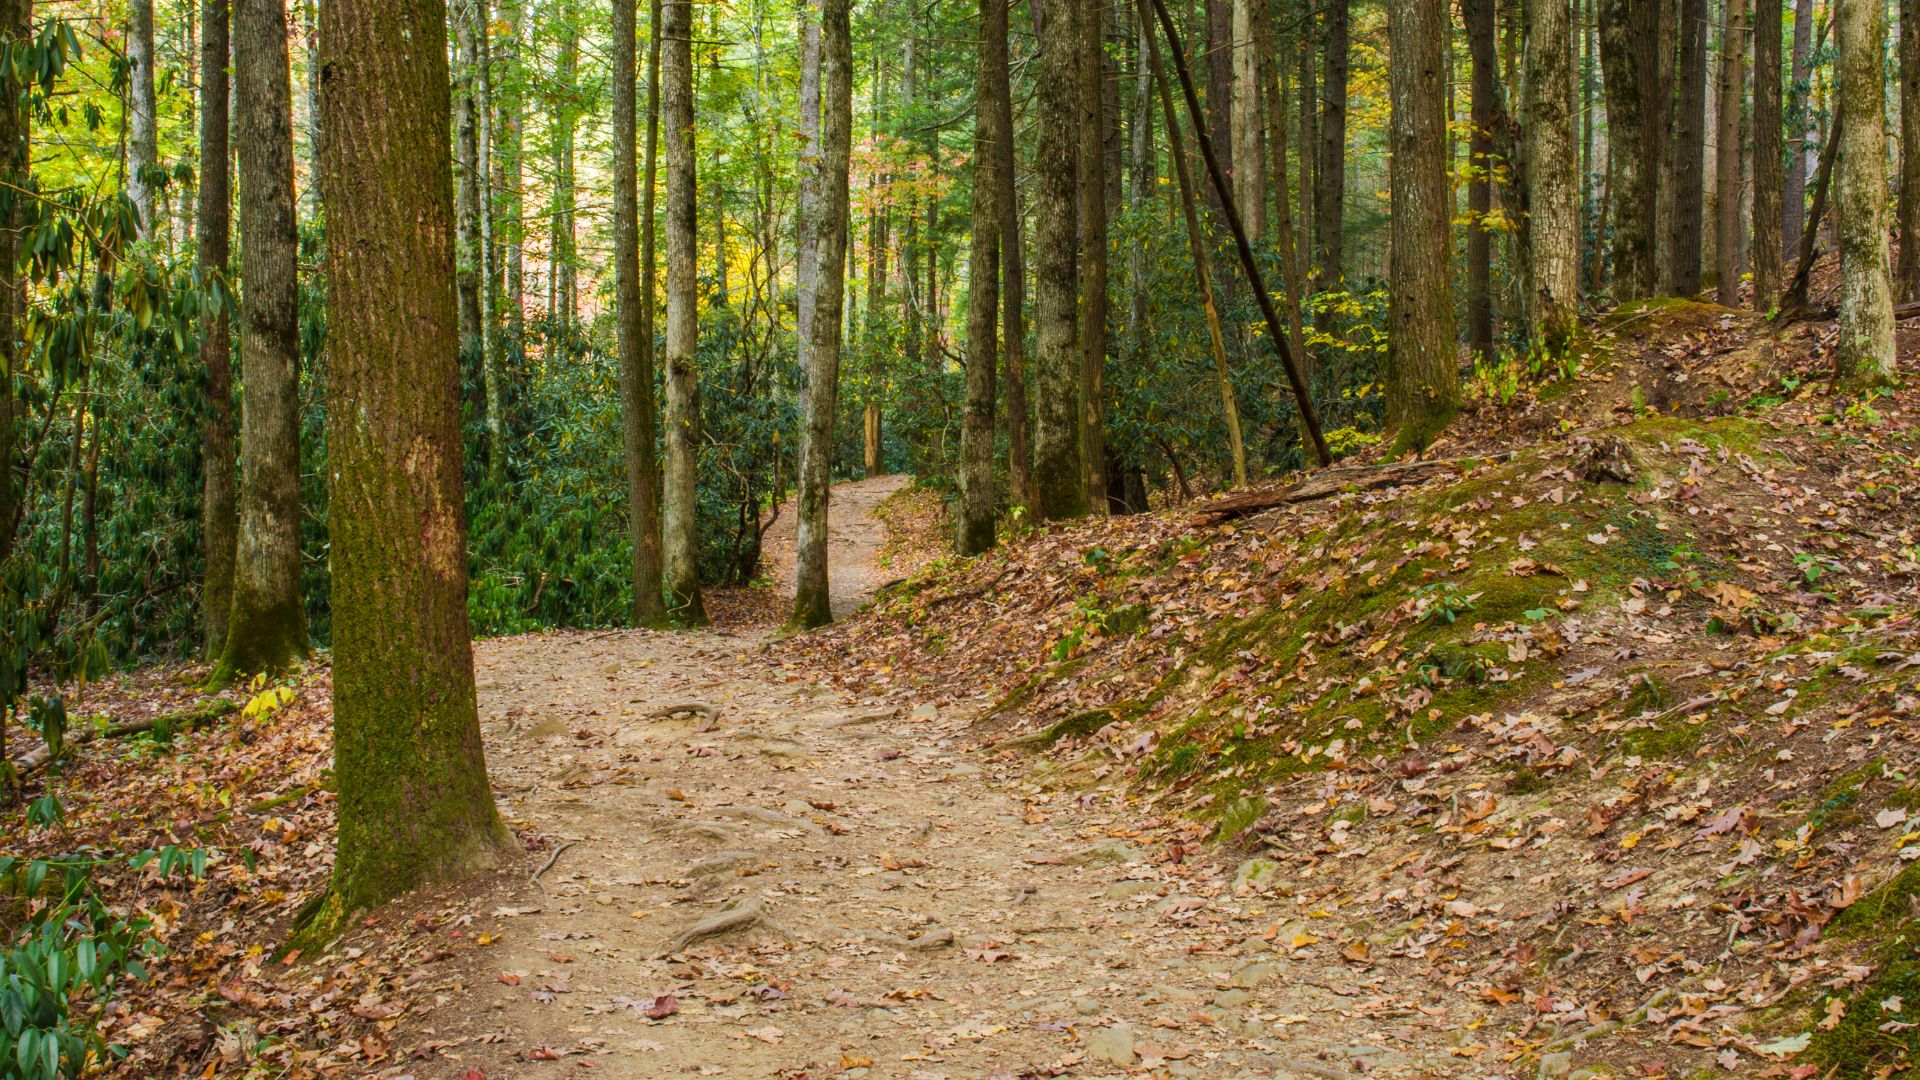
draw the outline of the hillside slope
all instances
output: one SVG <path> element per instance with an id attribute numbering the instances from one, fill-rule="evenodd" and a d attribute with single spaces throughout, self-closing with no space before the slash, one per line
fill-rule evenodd
<path id="1" fill-rule="evenodd" d="M 944 560 L 884 595 L 860 618 L 787 645 L 786 661 L 856 691 L 973 710 L 981 746 L 998 756 L 1030 755 L 1039 797 L 1132 805 L 1167 860 L 1192 859 L 1210 839 L 1227 861 L 1250 855 L 1288 920 L 1277 939 L 1340 964 L 1424 971 L 1436 995 L 1469 995 L 1494 1007 L 1495 1022 L 1459 1037 L 1513 1073 L 1591 1068 L 1617 1075 L 1684 1075 L 1696 1068 L 1759 1075 L 1887 1075 L 1920 1060 L 1920 868 L 1920 678 L 1915 491 L 1920 479 L 1915 390 L 1851 397 L 1830 388 L 1831 323 L 1772 328 L 1749 313 L 1673 301 L 1614 314 L 1584 341 L 1581 372 L 1465 417 L 1419 469 L 1356 468 L 1317 498 L 1315 487 L 1043 530 L 974 560 Z M 1907 326 L 1901 352 L 1912 370 L 1915 330 Z"/>

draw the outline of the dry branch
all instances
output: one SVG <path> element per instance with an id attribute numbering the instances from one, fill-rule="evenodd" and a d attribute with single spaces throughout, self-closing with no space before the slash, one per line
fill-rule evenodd
<path id="1" fill-rule="evenodd" d="M 1249 492 L 1217 500 L 1197 509 L 1194 520 L 1197 525 L 1215 525 L 1286 505 L 1310 501 L 1343 493 L 1379 489 L 1418 483 L 1463 466 L 1459 460 L 1429 460 L 1329 469 L 1285 488 Z"/>
<path id="2" fill-rule="evenodd" d="M 239 705 L 231 699 L 216 698 L 188 708 L 143 719 L 126 721 L 110 725 L 103 730 L 82 729 L 69 732 L 63 742 L 63 751 L 100 739 L 112 739 L 149 731 L 164 723 L 171 724 L 176 732 L 189 731 L 237 711 Z M 53 756 L 51 747 L 44 743 L 13 761 L 18 777 L 22 780 L 50 764 Z"/>

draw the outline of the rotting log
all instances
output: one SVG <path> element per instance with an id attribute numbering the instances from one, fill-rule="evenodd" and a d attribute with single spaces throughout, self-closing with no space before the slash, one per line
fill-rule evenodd
<path id="1" fill-rule="evenodd" d="M 1197 509 L 1193 520 L 1196 525 L 1209 526 L 1250 516 L 1287 505 L 1311 501 L 1344 493 L 1389 488 L 1423 482 L 1436 476 L 1464 468 L 1466 459 L 1417 461 L 1328 469 L 1288 487 L 1249 492 L 1217 500 Z"/>

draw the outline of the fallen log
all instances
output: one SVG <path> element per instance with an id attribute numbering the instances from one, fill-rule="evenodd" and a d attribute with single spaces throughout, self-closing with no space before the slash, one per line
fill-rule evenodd
<path id="1" fill-rule="evenodd" d="M 100 730 L 82 729 L 68 732 L 61 747 L 63 751 L 101 739 L 112 739 L 145 732 L 169 723 L 176 732 L 186 732 L 238 711 L 240 704 L 228 698 L 215 698 L 184 709 L 147 718 L 120 722 Z M 53 759 L 52 747 L 44 743 L 12 761 L 18 779 L 23 780 L 50 764 Z"/>
<path id="2" fill-rule="evenodd" d="M 1193 520 L 1196 525 L 1209 526 L 1249 516 L 1286 505 L 1310 501 L 1343 493 L 1387 488 L 1417 483 L 1462 467 L 1463 461 L 1450 459 L 1418 461 L 1327 469 L 1285 488 L 1249 492 L 1217 500 L 1197 509 Z"/>

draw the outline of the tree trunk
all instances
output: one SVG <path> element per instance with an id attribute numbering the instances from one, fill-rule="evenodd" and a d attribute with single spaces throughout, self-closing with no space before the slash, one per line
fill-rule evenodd
<path id="1" fill-rule="evenodd" d="M 1770 310 L 1779 293 L 1784 261 L 1781 202 L 1784 146 L 1781 110 L 1781 50 L 1782 0 L 1754 0 L 1753 93 L 1753 167 L 1752 256 L 1754 309 L 1764 312 Z"/>
<path id="2" fill-rule="evenodd" d="M 1390 50 L 1389 83 L 1391 106 L 1389 314 L 1389 346 L 1385 379 L 1389 426 L 1395 431 L 1395 451 L 1424 450 L 1457 413 L 1459 396 L 1451 286 L 1450 228 L 1452 208 L 1447 177 L 1444 80 L 1448 19 L 1445 0 L 1390 0 L 1388 8 Z"/>
<path id="3" fill-rule="evenodd" d="M 804 355 L 811 345 L 813 316 L 818 292 L 818 251 L 821 177 L 819 169 L 821 115 L 820 24 L 821 0 L 807 0 L 797 6 L 802 46 L 799 106 L 803 144 L 798 166 L 795 224 L 796 280 L 796 353 Z M 800 468 L 806 468 L 803 454 Z"/>
<path id="4" fill-rule="evenodd" d="M 1082 455 L 1089 510 L 1100 510 L 1106 503 L 1105 381 L 1104 374 L 1108 337 L 1108 221 L 1106 209 L 1107 176 L 1104 133 L 1104 85 L 1106 64 L 1101 29 L 1106 0 L 1058 0 L 1062 3 L 1080 3 L 1079 22 L 1079 229 L 1081 245 L 1079 328 Z"/>
<path id="5" fill-rule="evenodd" d="M 1885 164 L 1885 94 L 1882 61 L 1887 26 L 1884 6 L 1876 0 L 1839 0 L 1834 7 L 1837 97 L 1845 121 L 1838 149 L 1835 208 L 1841 275 L 1838 364 L 1842 376 L 1856 383 L 1886 383 L 1896 376 Z"/>
<path id="6" fill-rule="evenodd" d="M 1300 15 L 1297 65 L 1299 126 L 1298 235 L 1296 248 L 1303 262 L 1315 254 L 1315 211 L 1318 180 L 1317 156 L 1319 152 L 1317 116 L 1318 112 L 1313 43 L 1313 10 L 1309 8 Z M 1308 268 L 1308 281 L 1302 295 L 1317 291 L 1318 273 Z"/>
<path id="7" fill-rule="evenodd" d="M 203 448 L 203 561 L 202 617 L 208 655 L 216 657 L 226 643 L 233 588 L 236 519 L 235 486 L 236 455 L 231 370 L 231 336 L 226 305 L 217 305 L 203 318 L 200 356 L 207 379 L 205 410 L 201 424 Z M 203 0 L 201 45 L 200 158 L 196 264 L 203 281 L 226 276 L 230 268 L 229 21 L 227 0 Z M 0 529 L 4 529 L 9 517 L 0 513 Z"/>
<path id="8" fill-rule="evenodd" d="M 1349 65 L 1349 0 L 1333 0 L 1325 10 L 1324 57 L 1321 95 L 1322 111 L 1318 126 L 1320 138 L 1315 187 L 1315 234 L 1317 245 L 1315 274 L 1321 289 L 1334 290 L 1343 288 L 1342 241 L 1346 151 L 1346 123 Z"/>
<path id="9" fill-rule="evenodd" d="M 999 202 L 1011 186 L 1006 177 L 1012 166 L 1011 131 L 1001 125 L 1008 114 L 999 97 L 1009 89 L 1008 54 L 1008 0 L 981 0 L 977 75 L 976 110 L 966 366 L 966 399 L 962 438 L 960 483 L 962 511 L 956 537 L 956 551 L 962 555 L 976 555 L 994 546 L 995 506 L 993 476 L 996 339 L 999 317 L 999 275 L 1002 211 Z"/>
<path id="10" fill-rule="evenodd" d="M 456 877 L 494 866 L 513 842 L 494 807 L 481 743 L 467 615 L 466 529 L 462 491 L 450 152 L 446 134 L 449 96 L 444 9 L 438 0 L 327 0 L 320 16 L 327 140 L 321 166 L 329 233 L 328 461 L 331 499 L 334 748 L 338 799 L 338 850 L 329 893 L 308 924 L 317 938 L 352 916 L 419 884 Z M 242 112 L 252 99 L 241 80 Z M 256 234 L 243 224 L 243 245 Z"/>
<path id="11" fill-rule="evenodd" d="M 1042 521 L 1067 518 L 1087 513 L 1087 486 L 1082 464 L 1081 358 L 1076 335 L 1077 288 L 1075 205 L 1078 136 L 1079 0 L 1056 0 L 1048 6 L 1044 33 L 1039 34 L 1039 63 L 1035 91 L 1037 141 L 1034 166 L 1036 323 L 1038 396 L 1034 435 L 1035 512 Z"/>
<path id="12" fill-rule="evenodd" d="M 232 15 L 243 295 L 241 311 L 242 447 L 233 597 L 227 639 L 212 683 L 223 686 L 237 677 L 279 670 L 307 651 L 306 621 L 301 597 L 297 265 L 287 21 L 282 0 L 236 0 Z"/>
<path id="13" fill-rule="evenodd" d="M 1206 33 L 1204 42 L 1207 77 L 1207 129 L 1219 155 L 1221 166 L 1230 177 L 1234 175 L 1236 161 L 1233 155 L 1234 57 L 1233 22 L 1235 0 L 1203 0 L 1206 19 Z M 1218 197 L 1212 198 L 1216 213 L 1221 212 Z"/>
<path id="14" fill-rule="evenodd" d="M 1721 305 L 1731 307 L 1738 305 L 1741 189 L 1742 126 L 1745 85 L 1744 60 L 1747 50 L 1745 0 L 1725 0 L 1725 14 L 1721 44 L 1721 52 L 1716 177 L 1716 298 Z"/>
<path id="15" fill-rule="evenodd" d="M 1238 407 L 1224 346 L 1224 333 L 1212 285 L 1213 272 L 1209 255 L 1209 242 L 1200 225 L 1193 189 L 1194 185 L 1169 84 L 1162 65 L 1156 40 L 1150 34 L 1147 38 L 1147 56 L 1158 90 L 1167 128 L 1197 289 L 1201 298 L 1208 328 L 1217 386 L 1222 400 L 1223 416 L 1227 430 L 1235 487 L 1244 487 L 1248 480 L 1245 452 Z"/>
<path id="16" fill-rule="evenodd" d="M 494 492 L 505 491 L 509 455 L 505 411 L 505 359 L 498 331 L 497 257 L 494 244 L 495 205 L 493 183 L 494 138 L 490 0 L 472 0 L 476 10 L 474 84 L 478 128 L 475 160 L 477 220 L 477 259 L 481 368 L 487 438 L 489 483 Z"/>
<path id="17" fill-rule="evenodd" d="M 1008 436 L 1008 462 L 1011 497 L 1017 504 L 1030 510 L 1036 506 L 1033 473 L 1033 459 L 1025 357 L 1025 270 L 1022 215 L 1013 181 L 1012 161 L 1008 161 L 1000 207 L 1001 217 L 1002 316 L 1003 360 L 1006 387 L 1005 420 Z M 1010 89 L 1001 94 L 1000 102 L 1005 112 L 1004 130 L 1013 132 Z M 1010 140 L 1009 156 L 1018 150 Z"/>
<path id="18" fill-rule="evenodd" d="M 1810 67 L 1814 16 L 1813 0 L 1795 0 L 1788 108 L 1791 138 L 1788 147 L 1785 182 L 1782 198 L 1783 208 L 1782 236 L 1785 250 L 1797 251 L 1806 216 L 1809 140 L 1812 127 L 1808 116 Z"/>
<path id="19" fill-rule="evenodd" d="M 1530 256 L 1526 263 L 1532 276 L 1528 293 L 1530 328 L 1549 357 L 1564 358 L 1577 329 L 1580 280 L 1578 194 L 1573 99 L 1571 15 L 1567 0 L 1527 0 L 1528 191 Z"/>
<path id="20" fill-rule="evenodd" d="M 1270 182 L 1274 189 L 1272 226 L 1279 246 L 1287 303 L 1288 330 L 1292 348 L 1307 373 L 1311 373 L 1311 360 L 1305 348 L 1301 301 L 1305 291 L 1299 251 L 1296 247 L 1288 187 L 1289 177 L 1285 70 L 1272 26 L 1270 11 L 1264 3 L 1254 4 L 1253 42 L 1260 62 L 1255 74 L 1262 87 L 1266 145 L 1271 157 Z M 1265 201 L 1266 191 L 1257 189 L 1255 197 Z"/>
<path id="21" fill-rule="evenodd" d="M 1898 227 L 1900 238 L 1900 257 L 1895 286 L 1897 296 L 1904 302 L 1920 301 L 1920 0 L 1900 0 L 1899 54 L 1900 176 L 1898 184 Z"/>
<path id="22" fill-rule="evenodd" d="M 555 16 L 562 22 L 555 77 L 564 98 L 552 114 L 553 166 L 552 233 L 549 258 L 552 265 L 553 298 L 551 316 L 563 324 L 570 325 L 577 312 L 577 248 L 575 225 L 577 199 L 574 162 L 575 128 L 578 110 L 573 101 L 578 66 L 579 34 L 570 4 L 561 3 Z"/>
<path id="23" fill-rule="evenodd" d="M 483 283 L 480 226 L 480 197 L 479 96 L 477 92 L 478 42 L 480 27 L 479 0 L 454 0 L 454 109 L 456 160 L 457 265 L 456 269 L 460 346 L 464 357 L 477 366 L 483 366 L 484 342 L 481 299 Z M 500 449 L 490 427 L 488 445 L 490 474 Z"/>
<path id="24" fill-rule="evenodd" d="M 1676 101 L 1674 113 L 1672 167 L 1673 213 L 1664 276 L 1666 292 L 1679 296 L 1692 296 L 1700 290 L 1704 239 L 1704 181 L 1707 86 L 1708 0 L 1680 0 L 1679 44 L 1676 65 Z"/>
<path id="25" fill-rule="evenodd" d="M 1657 194 L 1654 171 L 1657 167 L 1657 144 L 1662 134 L 1657 96 L 1653 91 L 1657 78 L 1652 50 L 1655 36 L 1652 24 L 1658 5 L 1651 0 L 1599 0 L 1600 35 L 1613 181 L 1610 186 L 1614 217 L 1614 292 L 1622 301 L 1652 295 L 1657 291 L 1654 236 Z"/>
<path id="26" fill-rule="evenodd" d="M 1233 87 L 1230 155 L 1235 194 L 1250 240 L 1257 243 L 1267 232 L 1267 180 L 1265 172 L 1262 117 L 1263 99 L 1261 50 L 1257 47 L 1255 25 L 1266 0 L 1231 0 L 1231 30 Z"/>
<path id="27" fill-rule="evenodd" d="M 699 390 L 696 350 L 698 329 L 695 143 L 690 3 L 661 4 L 663 125 L 665 129 L 667 217 L 665 358 L 666 365 L 665 476 L 663 507 L 663 577 L 670 619 L 682 625 L 704 625 L 706 617 L 699 587 L 699 547 L 696 473 L 700 431 Z"/>
<path id="28" fill-rule="evenodd" d="M 851 132 L 852 55 L 849 0 L 821 0 L 818 48 L 815 52 L 820 103 L 819 151 L 812 161 L 818 205 L 809 225 L 817 256 L 810 338 L 801 342 L 801 365 L 806 378 L 799 464 L 796 596 L 792 622 L 801 627 L 823 626 L 832 620 L 828 576 L 828 517 L 837 386 L 841 347 L 848 224 Z"/>
<path id="29" fill-rule="evenodd" d="M 137 210 L 141 237 L 150 236 L 156 225 L 165 226 L 156 216 L 156 191 L 148 184 L 146 173 L 158 164 L 153 0 L 132 0 L 129 31 L 126 48 L 129 71 L 129 127 L 127 169 L 127 193 Z"/>
<path id="30" fill-rule="evenodd" d="M 612 0 L 613 254 L 624 459 L 628 501 L 633 603 L 631 615 L 634 626 L 659 626 L 665 622 L 656 475 L 654 378 L 652 365 L 650 295 L 643 294 L 640 245 L 640 203 L 636 173 L 637 115 L 636 0 Z M 654 69 L 658 22 L 649 22 L 649 68 Z M 654 92 L 650 71 L 649 97 Z"/>
<path id="31" fill-rule="evenodd" d="M 510 74 L 509 92 L 501 96 L 501 125 L 503 136 L 499 167 L 502 180 L 501 222 L 504 232 L 503 302 L 507 334 L 514 349 L 525 347 L 525 220 L 526 210 L 524 168 L 525 157 L 522 52 L 525 46 L 525 0 L 506 0 L 501 9 L 509 20 L 503 37 L 508 46 L 502 63 Z M 650 77 L 650 97 L 657 94 Z M 652 34 L 657 18 L 649 27 Z"/>
<path id="32" fill-rule="evenodd" d="M 1471 61 L 1470 121 L 1467 244 L 1467 343 L 1483 363 L 1492 363 L 1494 338 L 1492 278 L 1492 229 L 1489 218 L 1492 208 L 1492 179 L 1498 163 L 1495 157 L 1495 128 L 1504 122 L 1504 109 L 1500 106 L 1496 49 L 1496 0 L 1462 0 L 1461 8 L 1468 38 Z"/>

